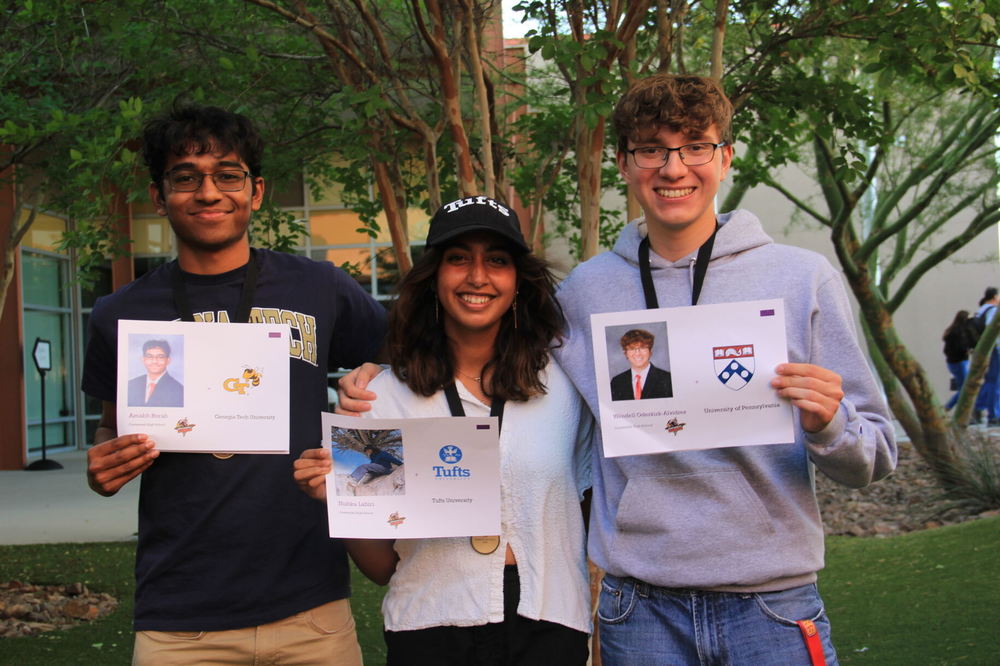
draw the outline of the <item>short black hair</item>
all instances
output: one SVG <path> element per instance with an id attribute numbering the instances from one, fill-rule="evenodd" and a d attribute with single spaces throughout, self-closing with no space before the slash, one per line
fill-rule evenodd
<path id="1" fill-rule="evenodd" d="M 143 354 L 147 353 L 149 349 L 158 348 L 162 349 L 167 357 L 171 357 L 171 349 L 169 344 L 166 340 L 158 339 L 153 339 L 145 342 L 142 347 Z"/>
<path id="2" fill-rule="evenodd" d="M 149 169 L 151 180 L 162 191 L 162 181 L 168 156 L 172 155 L 201 154 L 216 152 L 235 152 L 247 166 L 253 178 L 260 177 L 264 143 L 249 117 L 214 106 L 175 105 L 168 113 L 147 122 L 143 131 L 143 159 Z"/>

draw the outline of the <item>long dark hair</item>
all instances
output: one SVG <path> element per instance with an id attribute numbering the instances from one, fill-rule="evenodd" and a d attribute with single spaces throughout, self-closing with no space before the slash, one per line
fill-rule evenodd
<path id="1" fill-rule="evenodd" d="M 946 340 L 954 331 L 967 329 L 969 318 L 969 312 L 965 310 L 959 310 L 956 314 L 952 322 L 945 330 L 942 339 Z"/>
<path id="2" fill-rule="evenodd" d="M 495 345 L 494 356 L 484 369 L 493 369 L 489 386 L 482 386 L 487 396 L 521 402 L 547 391 L 540 374 L 547 364 L 550 349 L 560 344 L 565 321 L 562 310 L 554 296 L 555 282 L 546 262 L 529 253 L 512 251 L 518 284 L 515 302 L 517 323 L 515 328 L 513 311 L 503 314 Z M 455 379 L 455 364 L 440 318 L 435 288 L 436 276 L 445 248 L 429 247 L 399 284 L 397 300 L 390 313 L 386 355 L 395 375 L 418 395 L 430 396 Z"/>

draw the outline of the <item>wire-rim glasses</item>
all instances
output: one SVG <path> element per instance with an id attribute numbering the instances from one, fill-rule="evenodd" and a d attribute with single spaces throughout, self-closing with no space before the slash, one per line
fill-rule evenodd
<path id="1" fill-rule="evenodd" d="M 705 142 L 693 143 L 674 148 L 659 146 L 643 146 L 626 150 L 627 153 L 631 154 L 637 167 L 647 169 L 657 169 L 663 167 L 668 161 L 671 152 L 678 152 L 681 162 L 687 166 L 698 166 L 706 164 L 713 160 L 716 150 L 728 144 L 725 140 L 719 143 Z"/>
<path id="2" fill-rule="evenodd" d="M 166 173 L 166 179 L 172 190 L 182 192 L 192 192 L 200 189 L 206 176 L 210 176 L 216 188 L 220 191 L 232 192 L 243 190 L 249 171 L 241 170 L 222 170 L 209 174 L 191 170 L 178 170 Z"/>

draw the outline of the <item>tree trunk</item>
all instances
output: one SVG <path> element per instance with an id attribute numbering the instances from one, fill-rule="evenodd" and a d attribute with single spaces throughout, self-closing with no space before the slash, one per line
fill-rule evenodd
<path id="1" fill-rule="evenodd" d="M 448 51 L 444 31 L 444 21 L 440 6 L 436 0 L 426 0 L 425 5 L 433 23 L 433 34 L 424 24 L 422 14 L 416 4 L 416 0 L 411 0 L 414 4 L 414 13 L 421 33 L 431 50 L 438 71 L 443 99 L 441 101 L 445 111 L 445 116 L 454 144 L 459 189 L 461 196 L 471 196 L 477 194 L 471 151 L 461 112 L 460 93 L 455 73 L 455 65 Z"/>
<path id="2" fill-rule="evenodd" d="M 952 440 L 948 436 L 948 427 L 941 408 L 930 386 L 923 368 L 912 356 L 899 338 L 893 324 L 891 315 L 879 297 L 872 289 L 873 280 L 865 267 L 855 267 L 845 273 L 852 290 L 859 303 L 866 325 L 882 357 L 903 388 L 910 401 L 920 425 L 921 437 L 912 440 L 915 446 L 943 486 L 950 489 L 955 483 L 955 470 L 959 467 Z M 844 245 L 835 238 L 834 242 L 842 263 L 850 258 L 846 254 Z M 901 422 L 906 426 L 913 427 L 912 423 Z"/>
<path id="3" fill-rule="evenodd" d="M 604 127 L 603 118 L 594 129 L 587 126 L 581 117 L 578 121 L 582 128 L 576 133 L 577 174 L 579 186 L 582 248 L 581 249 L 581 260 L 586 260 L 596 255 L 599 250 L 600 205 L 602 191 L 601 182 L 601 172 L 603 161 Z"/>
<path id="4" fill-rule="evenodd" d="M 36 218 L 37 212 L 41 204 L 41 200 L 36 200 L 26 218 L 21 222 L 23 204 L 18 191 L 19 187 L 15 185 L 15 191 L 10 212 L 11 216 L 7 236 L 4 240 L 2 270 L 0 270 L 0 314 L 3 313 L 9 289 L 15 274 L 16 259 L 20 244 Z"/>
<path id="5" fill-rule="evenodd" d="M 397 179 L 391 174 L 388 166 L 380 160 L 373 158 L 373 170 L 376 184 L 385 214 L 400 275 L 405 275 L 412 266 L 408 237 L 405 207 L 400 205 Z"/>

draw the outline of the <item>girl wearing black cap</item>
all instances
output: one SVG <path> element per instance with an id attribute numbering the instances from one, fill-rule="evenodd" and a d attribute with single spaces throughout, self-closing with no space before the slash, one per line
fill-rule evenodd
<path id="1" fill-rule="evenodd" d="M 545 263 L 529 252 L 513 210 L 487 197 L 472 197 L 445 204 L 431 220 L 426 250 L 402 281 L 391 315 L 387 347 L 392 373 L 382 373 L 368 385 L 378 396 L 367 414 L 384 418 L 500 414 L 501 499 L 502 533 L 494 537 L 347 541 L 356 565 L 375 582 L 390 585 L 382 605 L 389 664 L 585 664 L 587 657 L 587 635 L 591 629 L 583 518 L 579 503 L 590 482 L 590 434 L 594 423 L 568 379 L 549 357 L 549 350 L 557 344 L 565 321 L 554 297 L 554 281 Z M 325 500 L 325 475 L 331 468 L 329 454 L 320 448 L 307 451 L 295 464 L 295 479 L 309 495 Z"/>

